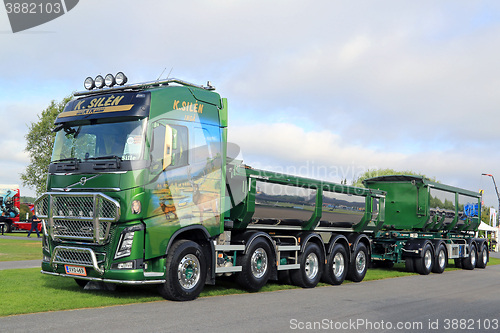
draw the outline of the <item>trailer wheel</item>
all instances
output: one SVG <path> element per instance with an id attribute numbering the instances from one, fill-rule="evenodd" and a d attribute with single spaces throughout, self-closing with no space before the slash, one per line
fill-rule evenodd
<path id="1" fill-rule="evenodd" d="M 483 250 L 479 253 L 478 260 L 476 267 L 481 268 L 486 268 L 488 261 L 489 256 L 488 249 L 486 243 L 484 243 L 482 249 Z"/>
<path id="2" fill-rule="evenodd" d="M 345 248 L 343 245 L 336 243 L 331 252 L 328 256 L 324 271 L 321 280 L 326 283 L 334 285 L 340 285 L 345 280 L 347 273 L 347 253 Z"/>
<path id="3" fill-rule="evenodd" d="M 313 242 L 309 242 L 306 246 L 304 251 L 300 254 L 298 260 L 300 265 L 299 269 L 291 271 L 290 276 L 293 283 L 298 286 L 304 288 L 314 288 L 319 282 L 323 274 L 324 264 L 324 256 L 323 252 L 317 244 Z"/>
<path id="4" fill-rule="evenodd" d="M 78 279 L 74 278 L 76 279 L 74 279 L 75 281 L 78 285 L 79 286 L 82 288 L 84 288 L 89 281 L 88 280 Z"/>
<path id="5" fill-rule="evenodd" d="M 237 257 L 237 266 L 242 266 L 242 271 L 236 275 L 236 282 L 242 287 L 251 291 L 256 291 L 262 288 L 268 281 L 270 273 L 270 266 L 274 260 L 270 257 L 271 250 L 268 242 L 261 238 L 257 238 L 251 244 L 245 255 Z"/>
<path id="6" fill-rule="evenodd" d="M 174 243 L 167 256 L 166 265 L 166 282 L 158 286 L 159 294 L 166 299 L 177 301 L 186 301 L 195 299 L 200 293 L 204 287 L 206 275 L 206 260 L 201 247 L 195 242 L 187 240 L 179 240 Z"/>
<path id="7" fill-rule="evenodd" d="M 462 262 L 463 268 L 467 269 L 468 270 L 472 270 L 475 268 L 477 261 L 477 253 L 476 248 L 474 244 L 471 244 L 469 257 L 465 258 L 463 258 Z"/>
<path id="8" fill-rule="evenodd" d="M 414 258 L 412 257 L 406 257 L 405 259 L 405 263 L 406 271 L 409 272 L 415 272 Z"/>
<path id="9" fill-rule="evenodd" d="M 427 275 L 430 273 L 434 263 L 434 256 L 433 254 L 431 245 L 428 243 L 424 246 L 423 251 L 423 257 L 414 259 L 415 267 L 416 272 L 422 275 Z"/>
<path id="10" fill-rule="evenodd" d="M 349 268 L 347 278 L 354 282 L 361 282 L 364 278 L 366 274 L 368 266 L 368 253 L 366 247 L 363 243 L 359 242 L 354 253 L 353 259 L 349 265 Z"/>
<path id="11" fill-rule="evenodd" d="M 434 264 L 432 268 L 432 272 L 440 274 L 443 273 L 447 265 L 448 261 L 447 253 L 446 251 L 446 247 L 442 244 L 440 244 L 438 248 L 437 253 Z"/>

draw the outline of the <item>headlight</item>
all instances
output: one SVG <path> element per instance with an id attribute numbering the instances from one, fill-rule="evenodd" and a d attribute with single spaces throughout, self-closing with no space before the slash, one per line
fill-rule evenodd
<path id="1" fill-rule="evenodd" d="M 118 247 L 114 257 L 114 259 L 116 259 L 128 256 L 131 254 L 132 242 L 133 244 L 134 231 L 130 232 L 128 232 L 121 235 Z"/>
<path id="2" fill-rule="evenodd" d="M 104 78 L 100 75 L 98 75 L 95 79 L 95 84 L 96 88 L 100 89 L 104 87 Z"/>
<path id="3" fill-rule="evenodd" d="M 125 85 L 123 84 L 127 83 L 127 78 L 123 72 L 118 72 L 115 76 L 115 80 L 118 85 Z"/>
<path id="4" fill-rule="evenodd" d="M 111 74 L 107 74 L 105 77 L 105 85 L 108 87 L 112 87 L 115 83 L 115 79 L 113 75 Z"/>
<path id="5" fill-rule="evenodd" d="M 92 90 L 95 86 L 95 84 L 93 78 L 89 77 L 87 77 L 84 82 L 84 85 L 85 89 L 90 90 Z"/>

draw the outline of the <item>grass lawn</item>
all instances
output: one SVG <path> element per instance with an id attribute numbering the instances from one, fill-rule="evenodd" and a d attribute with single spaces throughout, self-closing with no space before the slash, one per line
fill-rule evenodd
<path id="1" fill-rule="evenodd" d="M 82 290 L 73 279 L 54 277 L 40 274 L 40 268 L 0 270 L 0 280 L 4 286 L 10 286 L 6 288 L 0 288 L 0 317 L 11 315 L 51 311 L 85 308 L 93 308 L 105 306 L 147 302 L 163 300 L 157 292 L 155 286 L 122 286 L 113 291 L 92 291 Z M 216 286 L 206 286 L 200 296 L 201 297 L 247 293 L 229 278 L 217 280 Z M 417 274 L 405 272 L 404 264 L 399 264 L 390 269 L 369 269 L 364 281 L 376 280 Z M 260 292 L 265 292 L 290 289 L 297 289 L 298 287 L 273 283 L 268 283 Z M 490 258 L 490 265 L 500 264 L 500 259 Z M 338 288 L 342 286 L 330 286 L 320 283 L 318 287 L 325 287 Z M 456 270 L 456 268 L 449 266 L 445 271 Z"/>
<path id="2" fill-rule="evenodd" d="M 41 241 L 27 240 L 10 239 L 6 237 L 2 237 L 0 240 L 0 261 L 9 261 L 32 260 L 42 260 L 42 248 Z M 35 232 L 35 237 L 37 237 Z"/>

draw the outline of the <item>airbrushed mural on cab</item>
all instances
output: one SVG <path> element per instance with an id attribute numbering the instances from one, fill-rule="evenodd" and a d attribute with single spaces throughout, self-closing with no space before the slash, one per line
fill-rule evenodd
<path id="1" fill-rule="evenodd" d="M 221 129 L 217 126 L 206 124 L 200 121 L 200 113 L 195 111 L 191 121 L 185 121 L 186 110 L 179 108 L 167 113 L 171 119 L 156 119 L 151 123 L 152 131 L 150 149 L 153 162 L 157 156 L 164 156 L 166 149 L 171 149 L 171 164 L 158 174 L 157 179 L 153 179 L 152 197 L 148 208 L 152 216 L 164 215 L 164 222 L 185 226 L 193 224 L 203 224 L 207 229 L 219 228 L 221 216 L 221 198 L 220 194 L 222 173 L 221 168 L 222 163 L 221 146 Z M 173 141 L 168 143 L 170 134 L 172 132 Z M 163 162 L 158 164 L 157 168 L 163 168 Z M 152 164 L 152 176 L 156 172 Z M 165 140 L 159 139 L 167 136 Z"/>

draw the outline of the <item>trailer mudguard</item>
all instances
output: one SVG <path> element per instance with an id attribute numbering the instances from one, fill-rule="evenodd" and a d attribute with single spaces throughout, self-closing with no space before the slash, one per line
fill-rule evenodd
<path id="1" fill-rule="evenodd" d="M 313 241 L 317 243 L 323 251 L 324 254 L 325 252 L 325 247 L 322 239 L 320 235 L 316 233 L 312 232 L 301 232 L 296 235 L 296 237 L 300 238 L 300 244 L 301 248 L 300 252 L 302 253 L 305 249 L 305 248 L 308 243 L 308 242 Z"/>
<path id="2" fill-rule="evenodd" d="M 344 235 L 338 234 L 333 233 L 331 237 L 329 242 L 327 251 L 326 253 L 328 254 L 332 252 L 334 246 L 338 243 L 343 244 L 347 250 L 349 249 L 349 242 L 347 238 Z M 350 251 L 347 251 L 346 250 L 348 256 L 347 260 L 349 263 L 350 259 Z"/>
<path id="3" fill-rule="evenodd" d="M 364 242 L 367 248 L 369 259 L 371 262 L 371 248 L 370 243 L 371 245 L 370 239 L 364 234 L 360 234 L 352 233 L 347 236 L 347 237 L 350 247 L 348 252 L 350 258 L 353 258 L 354 251 L 355 251 L 359 242 Z"/>
<path id="4" fill-rule="evenodd" d="M 245 249 L 243 254 L 247 254 L 247 249 L 249 248 L 253 241 L 259 237 L 264 237 L 268 242 L 272 250 L 274 257 L 272 261 L 270 279 L 273 280 L 277 280 L 277 269 L 275 264 L 274 264 L 277 257 L 277 253 L 276 248 L 272 239 L 267 233 L 261 231 L 251 230 L 247 230 L 233 237 L 232 238 L 231 243 L 241 244 L 245 245 Z"/>
<path id="5" fill-rule="evenodd" d="M 435 247 L 433 243 L 426 239 L 410 239 L 412 240 L 408 240 L 402 250 L 403 250 L 403 258 L 408 257 L 416 257 L 420 258 L 424 256 L 422 251 L 425 245 L 428 243 L 432 246 L 434 253 L 435 251 Z"/>

